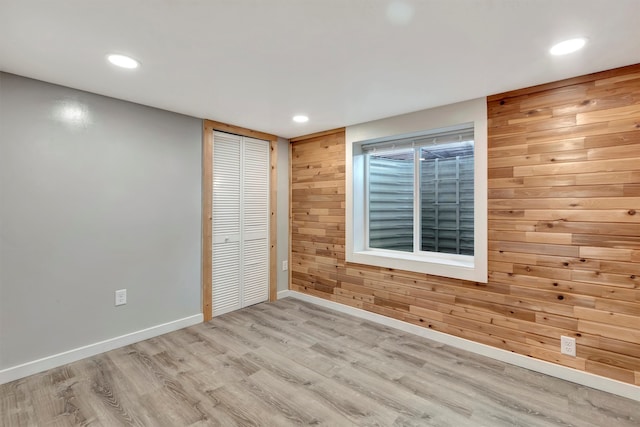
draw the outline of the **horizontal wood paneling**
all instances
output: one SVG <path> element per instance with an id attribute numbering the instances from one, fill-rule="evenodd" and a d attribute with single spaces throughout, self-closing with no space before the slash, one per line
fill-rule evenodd
<path id="1" fill-rule="evenodd" d="M 488 98 L 489 142 L 489 283 L 483 284 L 376 267 L 345 263 L 344 251 L 345 163 L 343 130 L 302 138 L 292 144 L 291 169 L 292 195 L 291 289 L 322 297 L 454 335 L 640 386 L 640 64 L 619 69 L 494 96 Z M 577 358 L 559 354 L 560 335 L 577 338 Z"/>

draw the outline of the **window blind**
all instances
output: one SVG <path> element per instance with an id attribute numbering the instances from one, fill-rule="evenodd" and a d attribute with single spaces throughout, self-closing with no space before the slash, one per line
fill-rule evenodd
<path id="1" fill-rule="evenodd" d="M 361 148 L 364 153 L 375 153 L 408 149 L 419 147 L 440 147 L 444 148 L 448 145 L 454 145 L 463 142 L 474 140 L 474 130 L 473 123 L 466 123 L 453 130 L 449 129 L 429 130 L 431 131 L 410 135 L 401 136 L 362 144 Z"/>

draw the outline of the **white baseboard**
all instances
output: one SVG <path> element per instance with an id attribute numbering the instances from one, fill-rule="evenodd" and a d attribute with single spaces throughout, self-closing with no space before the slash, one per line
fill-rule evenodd
<path id="1" fill-rule="evenodd" d="M 0 371 L 0 384 L 2 384 L 66 364 L 85 358 L 154 337 L 203 322 L 203 314 L 194 315 L 134 332 L 67 351 L 1 370 Z"/>
<path id="2" fill-rule="evenodd" d="M 384 325 L 433 340 L 454 347 L 465 350 L 534 371 L 596 389 L 638 401 L 640 401 L 640 387 L 608 378 L 526 356 L 436 331 L 375 313 L 295 291 L 289 290 L 286 294 L 282 291 L 278 293 L 278 298 L 291 297 Z"/>
<path id="3" fill-rule="evenodd" d="M 287 297 L 290 296 L 290 292 L 293 292 L 289 290 L 282 290 L 277 292 L 277 300 L 282 299 Z"/>

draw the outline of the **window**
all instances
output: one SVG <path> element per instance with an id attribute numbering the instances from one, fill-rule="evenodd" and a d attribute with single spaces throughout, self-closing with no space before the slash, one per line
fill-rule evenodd
<path id="1" fill-rule="evenodd" d="M 486 107 L 469 116 L 473 121 L 399 134 L 394 134 L 373 138 L 365 138 L 381 128 L 379 123 L 359 125 L 353 129 L 347 128 L 347 261 L 476 281 L 486 282 Z M 428 115 L 432 110 L 412 114 L 412 116 Z M 368 125 L 374 132 L 363 131 L 362 126 Z M 438 122 L 427 118 L 426 125 Z"/>
<path id="2" fill-rule="evenodd" d="M 474 184 L 474 152 L 473 123 L 455 131 L 432 131 L 407 139 L 392 139 L 387 141 L 362 145 L 365 158 L 364 180 L 367 192 L 366 219 L 368 235 L 368 248 L 403 251 L 412 253 L 435 252 L 474 256 L 473 214 Z"/>

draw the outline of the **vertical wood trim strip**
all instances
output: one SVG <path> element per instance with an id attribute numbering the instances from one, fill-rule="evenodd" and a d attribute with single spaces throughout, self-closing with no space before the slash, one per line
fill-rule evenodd
<path id="1" fill-rule="evenodd" d="M 289 170 L 288 176 L 289 186 L 289 199 L 288 206 L 289 204 L 288 215 L 288 259 L 288 279 L 287 288 L 292 289 L 291 285 L 292 285 L 292 240 L 292 224 L 293 216 L 292 205 L 293 195 L 292 188 L 293 180 L 292 157 L 292 144 L 290 140 L 288 147 L 288 152 L 289 162 L 288 166 Z"/>
<path id="2" fill-rule="evenodd" d="M 269 301 L 273 301 L 277 300 L 277 219 L 277 139 L 270 141 L 270 220 L 269 224 L 270 230 L 270 266 L 269 289 Z"/>
<path id="3" fill-rule="evenodd" d="M 202 269 L 201 276 L 203 321 L 206 322 L 212 319 L 212 215 L 212 175 L 213 145 L 213 129 L 211 129 L 204 120 L 203 125 L 202 173 Z"/>

